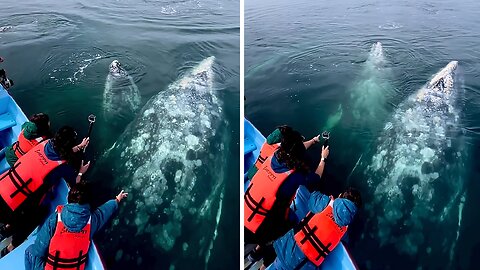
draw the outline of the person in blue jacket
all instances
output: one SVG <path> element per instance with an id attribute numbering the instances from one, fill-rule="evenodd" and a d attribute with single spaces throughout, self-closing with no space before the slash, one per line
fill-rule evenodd
<path id="1" fill-rule="evenodd" d="M 93 237 L 112 217 L 118 208 L 119 203 L 129 195 L 122 190 L 114 199 L 108 201 L 96 209 L 92 211 L 88 203 L 90 190 L 88 184 L 83 181 L 71 188 L 68 195 L 68 204 L 65 205 L 61 213 L 61 219 L 67 229 L 72 232 L 78 232 L 83 229 L 91 217 L 90 224 L 90 239 L 93 239 Z M 40 229 L 34 244 L 30 245 L 25 252 L 25 270 L 44 270 L 51 240 L 54 235 L 57 223 L 57 213 L 55 212 L 47 219 Z"/>
<path id="2" fill-rule="evenodd" d="M 349 225 L 353 220 L 358 210 L 362 204 L 361 196 L 357 189 L 348 188 L 345 192 L 341 193 L 338 198 L 334 199 L 333 196 L 328 196 L 318 191 L 311 193 L 308 199 L 308 209 L 314 214 L 322 212 L 329 204 L 332 199 L 333 201 L 333 216 L 336 224 L 341 227 Z M 310 262 L 298 245 L 294 238 L 295 233 L 295 229 L 292 229 L 283 236 L 276 240 L 273 244 L 274 249 L 277 256 L 272 264 L 266 270 L 289 270 L 293 269 L 298 270 L 309 270 L 320 269 L 311 262 Z"/>

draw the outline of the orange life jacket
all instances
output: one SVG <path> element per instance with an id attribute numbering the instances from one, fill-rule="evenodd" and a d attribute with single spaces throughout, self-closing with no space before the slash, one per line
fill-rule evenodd
<path id="1" fill-rule="evenodd" d="M 55 232 L 50 242 L 46 261 L 45 270 L 60 270 L 64 269 L 77 270 L 84 270 L 86 264 L 88 251 L 90 244 L 90 238 L 91 216 L 84 228 L 78 232 L 70 232 L 65 226 L 61 219 L 61 213 L 64 206 L 57 206 L 57 222 Z"/>
<path id="2" fill-rule="evenodd" d="M 276 201 L 276 195 L 280 186 L 294 170 L 290 170 L 282 173 L 278 173 L 274 172 L 271 166 L 272 155 L 265 160 L 259 170 L 252 179 L 244 195 L 244 226 L 254 233 L 255 233 L 260 226 L 264 221 Z M 288 206 L 286 210 L 286 215 L 288 215 Z M 293 200 L 294 196 L 290 199 Z"/>
<path id="3" fill-rule="evenodd" d="M 347 230 L 349 226 L 340 226 L 335 222 L 333 214 L 333 199 L 326 208 L 322 212 L 315 214 L 309 212 L 305 218 L 301 221 L 295 229 L 295 233 L 294 238 L 297 244 L 308 259 L 310 261 L 318 267 L 324 260 L 327 255 L 336 247 Z"/>
<path id="4" fill-rule="evenodd" d="M 24 155 L 29 151 L 35 146 L 39 144 L 41 142 L 47 139 L 46 137 L 38 137 L 34 139 L 30 140 L 26 139 L 24 135 L 24 131 L 22 130 L 18 138 L 18 141 L 14 143 L 12 147 L 15 154 L 18 158 L 22 157 Z"/>
<path id="5" fill-rule="evenodd" d="M 14 211 L 42 186 L 44 179 L 52 170 L 65 162 L 64 160 L 58 161 L 53 161 L 47 158 L 44 149 L 47 141 L 44 141 L 36 146 L 30 151 L 19 159 L 9 170 L 0 175 L 0 195 L 13 212 Z"/>
<path id="6" fill-rule="evenodd" d="M 268 157 L 273 156 L 274 152 L 279 148 L 280 144 L 281 143 L 273 144 L 271 145 L 265 142 L 262 146 L 260 150 L 260 153 L 256 160 L 254 164 L 255 167 L 259 170 Z"/>

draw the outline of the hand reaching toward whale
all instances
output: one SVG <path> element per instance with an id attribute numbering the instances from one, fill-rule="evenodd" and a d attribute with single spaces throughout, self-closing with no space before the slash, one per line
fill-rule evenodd
<path id="1" fill-rule="evenodd" d="M 120 190 L 122 191 L 116 196 L 116 199 L 117 203 L 121 202 L 123 199 L 128 197 L 128 193 L 124 192 L 124 190 Z"/>
<path id="2" fill-rule="evenodd" d="M 329 146 L 322 146 L 321 157 L 321 159 L 315 172 L 315 173 L 321 177 L 323 173 L 325 164 L 325 159 L 328 157 L 329 153 Z"/>
<path id="3" fill-rule="evenodd" d="M 86 148 L 89 144 L 89 137 L 85 137 L 87 138 L 84 138 L 80 144 L 73 147 L 73 149 L 72 149 L 74 153 L 78 152 Z"/>
<path id="4" fill-rule="evenodd" d="M 305 141 L 303 142 L 306 149 L 308 149 L 313 145 L 319 142 L 320 142 L 320 136 L 322 135 L 318 135 L 316 136 L 311 139 L 307 141 Z"/>
<path id="5" fill-rule="evenodd" d="M 329 146 L 322 146 L 321 154 L 321 158 L 323 159 L 327 159 L 327 158 L 329 154 Z"/>

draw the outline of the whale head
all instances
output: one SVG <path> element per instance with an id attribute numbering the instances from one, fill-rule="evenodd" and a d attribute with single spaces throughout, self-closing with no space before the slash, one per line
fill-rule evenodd
<path id="1" fill-rule="evenodd" d="M 110 74 L 114 76 L 120 76 L 124 75 L 125 71 L 118 60 L 113 60 L 109 67 Z"/>
<path id="2" fill-rule="evenodd" d="M 454 84 L 454 80 L 453 77 L 456 70 L 458 66 L 458 61 L 451 61 L 431 79 L 427 86 L 429 88 L 433 90 L 449 93 L 450 93 L 452 89 Z"/>
<path id="3" fill-rule="evenodd" d="M 214 55 L 207 58 L 202 61 L 196 66 L 191 70 L 189 75 L 182 78 L 178 83 L 182 88 L 188 88 L 187 85 L 195 85 L 197 90 L 201 91 L 202 90 L 211 90 L 213 83 L 213 74 L 214 76 L 213 66 L 215 59 Z"/>
<path id="4" fill-rule="evenodd" d="M 372 55 L 383 56 L 383 47 L 381 42 L 376 42 L 372 45 L 371 52 Z"/>
<path id="5" fill-rule="evenodd" d="M 434 76 L 427 84 L 426 87 L 423 88 L 417 93 L 416 98 L 417 101 L 428 101 L 432 104 L 442 104 L 447 101 L 453 92 L 454 84 L 454 78 L 455 72 L 458 66 L 458 61 L 451 61 L 443 68 L 437 73 Z"/>

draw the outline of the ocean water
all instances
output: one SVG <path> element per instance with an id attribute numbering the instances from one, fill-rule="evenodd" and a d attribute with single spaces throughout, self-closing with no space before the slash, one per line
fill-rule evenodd
<path id="1" fill-rule="evenodd" d="M 479 57 L 480 34 L 476 30 L 480 24 L 477 14 L 480 10 L 480 5 L 474 1 L 344 1 L 339 2 L 283 1 L 245 1 L 245 115 L 262 133 L 267 134 L 280 124 L 289 124 L 309 138 L 326 129 L 331 131 L 331 150 L 325 173 L 325 192 L 336 195 L 347 186 L 354 186 L 363 193 L 364 206 L 350 229 L 348 247 L 361 269 L 477 269 L 475 258 L 480 255 L 480 235 L 475 229 L 480 219 L 476 206 L 480 201 L 480 172 L 478 168 L 479 146 L 480 83 L 478 74 L 480 70 Z M 441 95 L 442 109 L 428 111 L 428 106 L 414 103 L 411 99 L 422 91 L 435 74 L 453 60 L 458 61 L 451 94 Z M 320 149 L 316 147 L 309 151 L 312 164 L 318 162 Z"/>
<path id="2" fill-rule="evenodd" d="M 95 184 L 95 205 L 114 197 L 122 188 L 132 193 L 123 205 L 118 217 L 95 239 L 108 269 L 224 269 L 238 266 L 239 243 L 238 216 L 230 214 L 224 209 L 238 209 L 238 181 L 239 159 L 239 1 L 194 0 L 180 1 L 140 1 L 136 0 L 104 1 L 6 1 L 0 3 L 4 13 L 0 20 L 0 27 L 5 26 L 5 31 L 0 32 L 0 55 L 6 59 L 1 65 L 16 85 L 9 91 L 27 115 L 42 111 L 50 115 L 54 129 L 66 124 L 75 127 L 81 137 L 88 131 L 87 116 L 93 112 L 97 117 L 86 156 L 93 162 L 86 177 Z M 178 167 L 184 160 L 161 165 L 167 183 L 151 177 L 149 185 L 168 185 L 172 194 L 153 191 L 142 193 L 136 177 L 120 171 L 127 166 L 124 157 L 114 146 L 133 144 L 138 137 L 132 132 L 146 114 L 157 114 L 165 108 L 152 101 L 156 98 L 162 101 L 178 94 L 174 90 L 192 91 L 186 101 L 179 93 L 177 106 L 196 104 L 195 97 L 202 101 L 202 108 L 215 108 L 218 112 L 215 118 L 201 119 L 199 115 L 185 114 L 184 122 L 209 124 L 215 135 L 206 132 L 189 137 L 186 143 L 198 147 L 188 153 L 219 145 L 215 155 L 196 155 L 194 160 L 185 160 L 191 167 Z M 183 143 L 177 137 L 152 145 L 148 139 L 136 145 L 135 155 L 161 156 L 152 146 L 159 148 Z M 180 203 L 174 195 L 176 183 L 171 180 L 185 179 L 195 165 L 195 178 L 189 178 L 190 189 L 178 189 L 179 194 L 191 193 L 192 203 Z M 214 60 L 203 75 L 195 76 L 192 84 L 174 82 L 189 75 L 194 67 L 212 55 Z M 168 122 L 160 116 L 154 120 L 158 129 L 149 130 L 152 140 L 165 136 L 162 132 L 177 129 L 173 122 Z M 123 77 L 116 78 L 109 75 L 109 65 L 115 59 L 120 62 L 125 72 Z M 167 230 L 164 225 L 175 219 L 176 230 Z M 152 175 L 161 169 L 154 163 L 149 169 Z M 213 141 L 210 146 L 198 143 L 200 139 Z M 150 219 L 137 216 L 143 210 Z M 144 206 L 138 203 L 147 203 L 147 196 L 152 199 Z M 193 202 L 204 198 L 201 204 Z M 159 200 L 173 202 L 161 204 Z"/>

